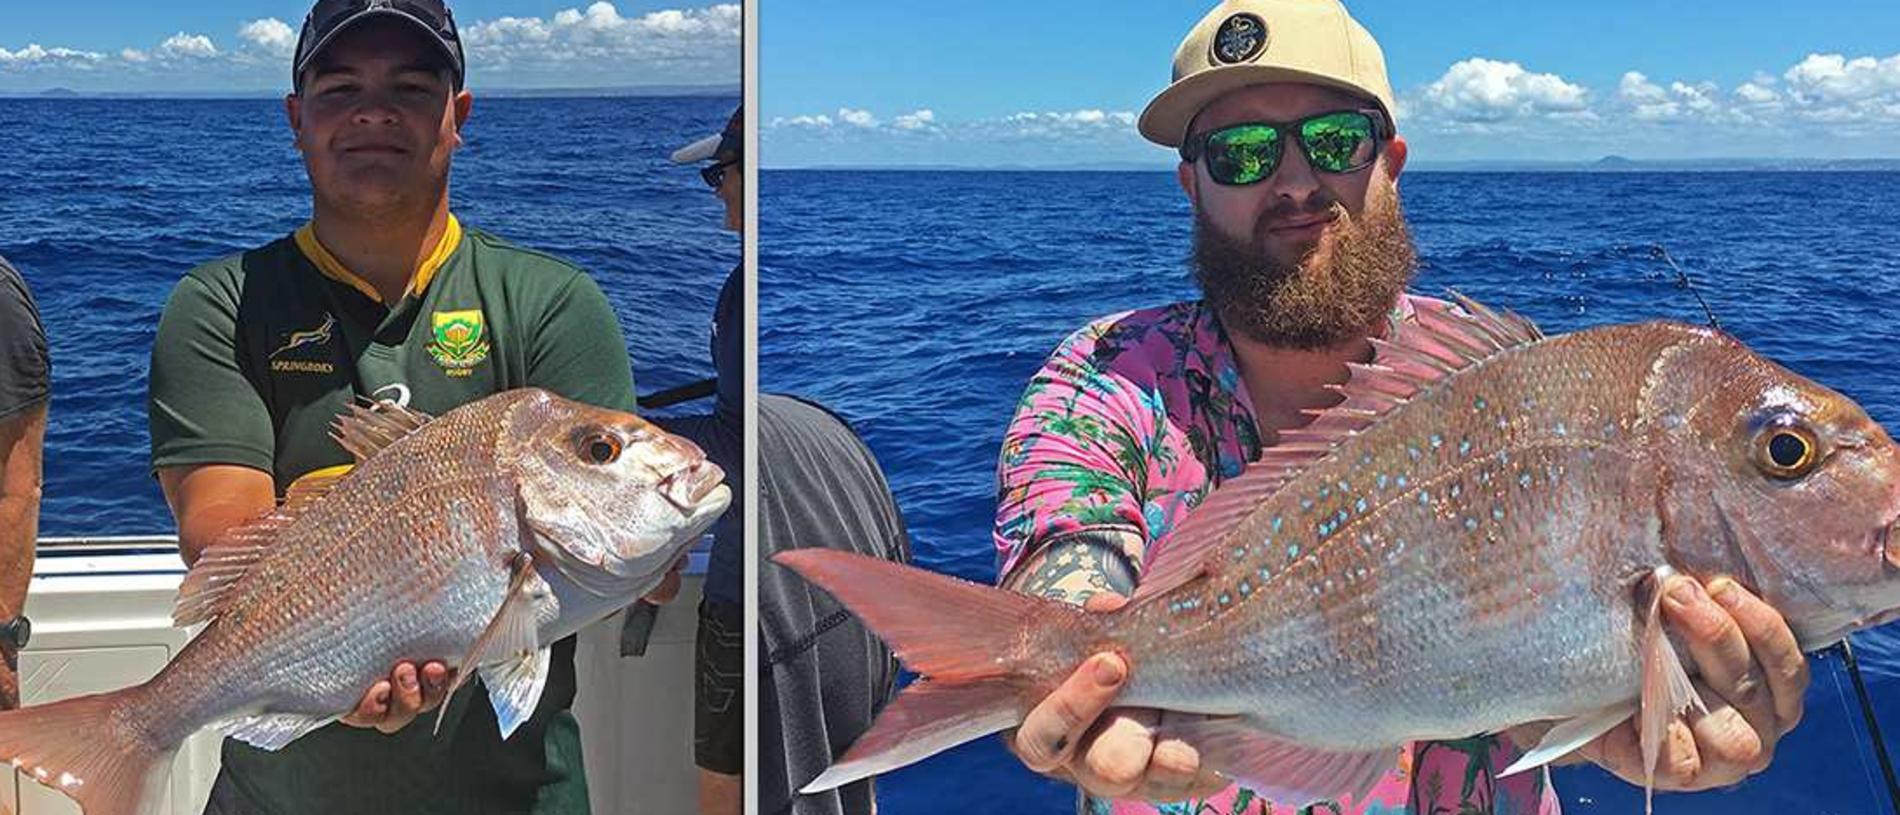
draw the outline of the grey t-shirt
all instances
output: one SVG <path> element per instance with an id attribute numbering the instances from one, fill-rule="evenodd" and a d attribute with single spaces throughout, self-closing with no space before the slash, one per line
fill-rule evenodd
<path id="1" fill-rule="evenodd" d="M 4 419 L 46 402 L 50 393 L 50 364 L 46 340 L 37 309 L 21 275 L 4 258 L 0 258 L 0 419 Z"/>
<path id="2" fill-rule="evenodd" d="M 794 796 L 793 791 L 817 776 L 867 728 L 894 690 L 898 667 L 887 647 L 827 594 L 810 586 L 789 570 L 764 561 L 781 550 L 819 546 L 902 562 L 910 561 L 907 532 L 884 477 L 870 451 L 841 420 L 816 405 L 768 393 L 758 398 L 757 516 L 760 550 L 758 597 L 763 658 L 759 690 L 759 812 L 765 815 L 869 815 L 874 795 L 868 780 L 820 794 Z"/>

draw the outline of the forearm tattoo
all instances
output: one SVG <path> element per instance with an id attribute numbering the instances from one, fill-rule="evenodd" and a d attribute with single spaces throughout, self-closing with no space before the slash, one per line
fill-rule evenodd
<path id="1" fill-rule="evenodd" d="M 1051 542 L 1024 564 L 1011 582 L 1015 590 L 1079 605 L 1099 593 L 1109 592 L 1125 596 L 1132 594 L 1137 581 L 1136 573 L 1115 533 L 1092 532 L 1067 537 Z"/>

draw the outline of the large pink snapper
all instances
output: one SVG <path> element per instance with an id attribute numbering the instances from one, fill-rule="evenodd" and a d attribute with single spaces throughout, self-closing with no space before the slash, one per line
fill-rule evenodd
<path id="1" fill-rule="evenodd" d="M 349 474 L 308 477 L 293 485 L 282 508 L 206 550 L 184 579 L 174 619 L 179 626 L 209 622 L 152 680 L 131 688 L 0 713 L 0 758 L 80 802 L 87 815 L 125 815 L 153 802 L 173 752 L 184 739 L 206 725 L 261 748 L 277 749 L 350 711 L 365 689 L 400 660 L 442 659 L 457 670 L 457 685 L 478 673 L 488 690 L 504 739 L 534 712 L 549 671 L 549 645 L 648 592 L 730 502 L 721 471 L 697 447 L 630 414 L 590 407 L 538 390 L 516 390 L 459 407 L 436 420 L 395 407 L 358 408 L 338 422 L 336 438 L 361 461 Z"/>
<path id="2" fill-rule="evenodd" d="M 1129 605 L 1105 615 L 869 559 L 809 548 L 775 558 L 840 598 L 922 675 L 809 791 L 835 787 L 1014 725 L 1092 652 L 1121 651 L 1133 667 L 1118 703 L 1210 716 L 1166 729 L 1199 745 L 1204 765 L 1244 780 L 1288 804 L 1348 796 L 1359 800 L 1409 742 L 1467 737 L 1546 719 L 1560 722 L 1512 771 L 1533 768 L 1563 755 L 1635 714 L 1651 774 L 1668 719 L 1700 701 L 1660 620 L 1654 584 L 1672 570 L 1703 577 L 1730 575 L 1780 609 L 1806 650 L 1889 618 L 1900 605 L 1900 553 L 1888 536 L 1900 512 L 1900 447 L 1853 402 L 1771 363 L 1715 330 L 1669 323 L 1609 326 L 1546 339 L 1529 322 L 1464 301 L 1467 313 L 1431 306 L 1377 349 L 1375 365 L 1354 365 L 1341 402 L 1267 451 L 1247 473 L 1221 486 L 1154 550 Z"/>

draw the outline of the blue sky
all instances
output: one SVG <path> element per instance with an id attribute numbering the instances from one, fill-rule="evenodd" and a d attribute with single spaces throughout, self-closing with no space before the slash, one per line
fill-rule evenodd
<path id="1" fill-rule="evenodd" d="M 1821 2 L 1606 0 L 1590 3 L 1489 0 L 1352 0 L 1348 6 L 1382 43 L 1414 160 L 1592 160 L 1611 153 L 1639 158 L 1759 157 L 1900 158 L 1900 1 L 1832 0 Z M 1169 153 L 1139 140 L 1130 121 L 1164 84 L 1175 45 L 1212 3 L 1171 0 L 974 0 L 929 4 L 863 0 L 801 0 L 761 8 L 762 157 L 768 166 L 935 163 L 953 164 L 1167 162 Z"/>
<path id="2" fill-rule="evenodd" d="M 0 92 L 33 92 L 60 87 L 86 91 L 282 91 L 287 88 L 290 53 L 309 2 L 198 0 L 188 3 L 154 3 L 149 0 L 94 0 L 90 2 L 0 2 Z M 466 0 L 451 3 L 468 47 L 472 87 L 590 87 L 679 84 L 738 84 L 740 77 L 740 7 L 735 0 L 619 0 L 615 2 L 555 2 L 551 0 Z"/>

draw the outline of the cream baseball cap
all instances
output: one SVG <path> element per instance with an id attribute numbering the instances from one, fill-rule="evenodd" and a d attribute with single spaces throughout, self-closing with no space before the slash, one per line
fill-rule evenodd
<path id="1" fill-rule="evenodd" d="M 1393 99 L 1382 50 L 1370 33 L 1350 16 L 1340 0 L 1224 0 L 1197 23 L 1175 52 L 1171 84 L 1150 101 L 1139 120 L 1139 132 L 1148 140 L 1169 147 L 1180 147 L 1194 116 L 1221 95 L 1240 87 L 1273 82 L 1300 82 L 1334 87 L 1375 100 L 1396 129 Z"/>

